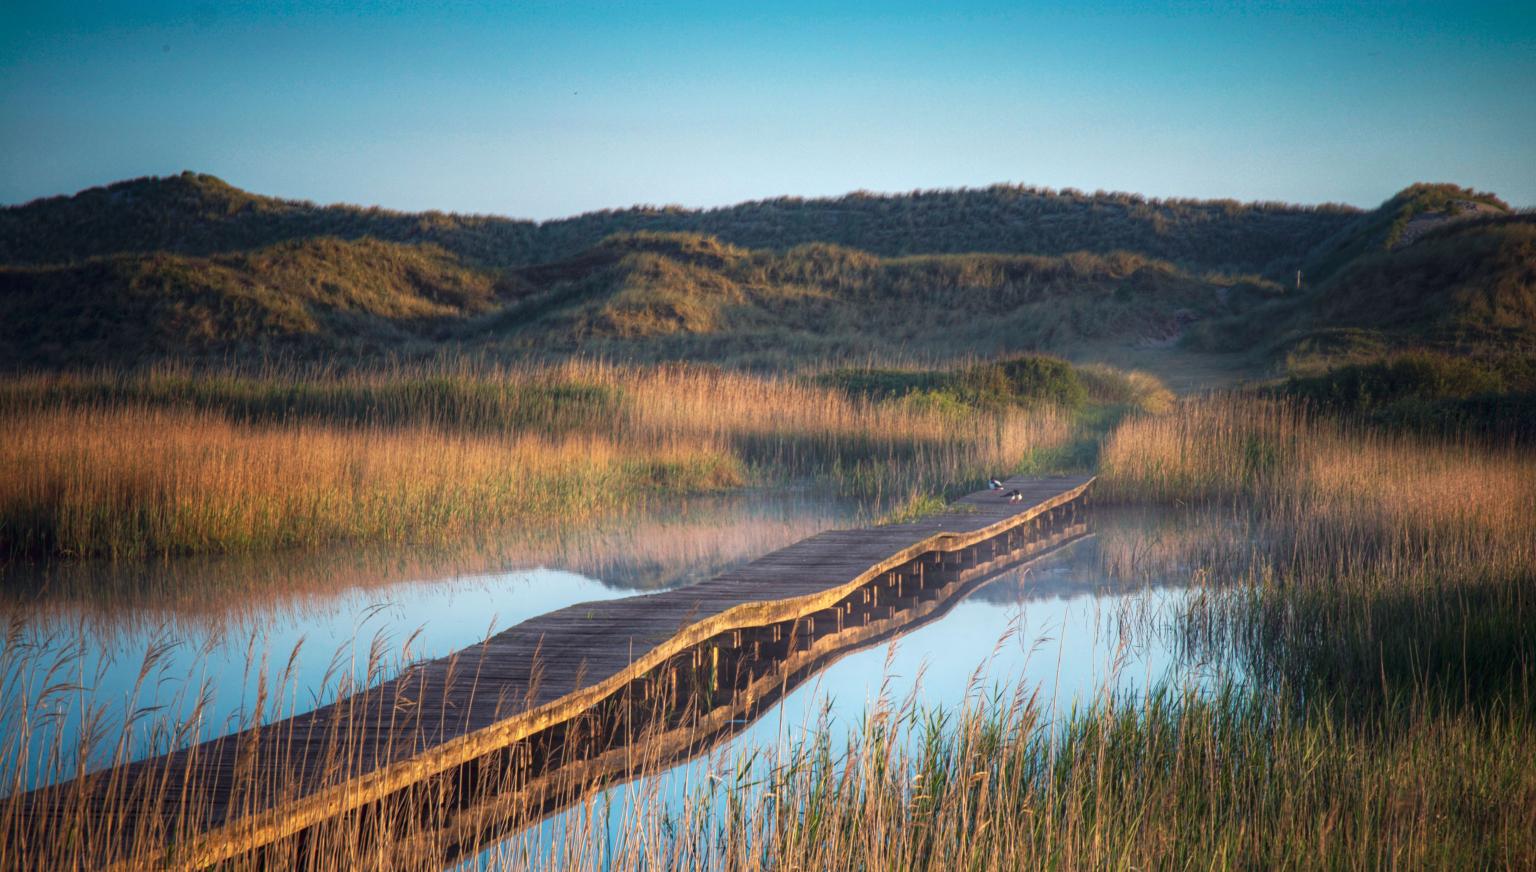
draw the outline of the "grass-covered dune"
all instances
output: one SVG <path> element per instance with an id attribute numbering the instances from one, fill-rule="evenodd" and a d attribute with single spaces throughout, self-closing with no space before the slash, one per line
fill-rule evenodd
<path id="1" fill-rule="evenodd" d="M 382 359 L 428 359 L 473 353 L 511 360 L 595 355 L 637 360 L 700 359 L 759 368 L 799 367 L 808 361 L 908 358 L 959 359 L 1070 345 L 1084 339 L 1167 339 L 1193 320 L 1223 316 L 1276 295 L 1279 287 L 1263 279 L 1194 275 L 1166 262 L 1127 253 L 1054 256 L 974 254 L 889 258 L 818 243 L 780 252 L 739 248 L 704 235 L 643 233 L 612 237 L 571 259 L 506 271 L 484 270 L 433 246 L 321 238 L 219 256 L 125 255 L 62 266 L 0 267 L 0 367 L 15 370 L 87 366 L 106 362 L 328 360 L 363 366 Z"/>
<path id="2" fill-rule="evenodd" d="M 1361 258 L 1340 271 L 1312 316 L 1317 325 L 1370 328 L 1418 340 L 1449 345 L 1503 344 L 1536 347 L 1536 216 L 1522 215 L 1486 218 L 1451 224 L 1430 232 L 1411 245 Z"/>
<path id="3" fill-rule="evenodd" d="M 1316 252 L 1303 267 L 1304 286 L 1299 292 L 1273 296 L 1246 310 L 1206 321 L 1191 331 L 1190 345 L 1205 350 L 1257 350 L 1271 357 L 1333 357 L 1425 347 L 1463 354 L 1536 348 L 1536 216 L 1512 211 L 1494 196 L 1451 186 L 1417 185 L 1365 215 Z"/>
<path id="4" fill-rule="evenodd" d="M 1026 349 L 1062 348 L 1084 339 L 1164 339 L 1177 335 L 1187 322 L 1232 312 L 1227 300 L 1234 286 L 1247 290 L 1232 297 L 1245 304 L 1277 294 L 1277 286 L 1262 279 L 1193 275 L 1171 264 L 1128 253 L 1053 256 L 976 254 L 882 258 L 860 251 L 822 244 L 801 246 L 782 252 L 743 249 L 694 234 L 644 234 L 613 237 L 575 260 L 514 272 L 523 282 L 518 301 L 485 321 L 476 338 L 501 354 L 570 353 L 579 348 L 637 359 L 701 358 L 757 367 L 786 367 L 807 360 L 878 360 L 911 355 L 932 359 L 990 356 Z"/>
<path id="5" fill-rule="evenodd" d="M 1512 211 L 1508 204 L 1493 194 L 1449 184 L 1416 183 L 1404 189 L 1375 209 L 1359 213 L 1346 222 L 1330 237 L 1317 244 L 1308 254 L 1299 267 L 1313 285 L 1320 284 L 1355 259 L 1412 244 L 1425 232 L 1481 217 L 1507 215 Z"/>
<path id="6" fill-rule="evenodd" d="M 1366 215 L 1310 258 L 1306 284 L 1299 292 L 1273 295 L 1247 308 L 1192 324 L 1183 344 L 1189 349 L 1243 354 L 1266 362 L 1278 393 L 1302 399 L 1329 413 L 1340 413 L 1398 429 L 1527 441 L 1536 428 L 1531 361 L 1536 354 L 1536 216 L 1514 211 L 1491 195 L 1451 186 L 1416 185 Z"/>
<path id="7" fill-rule="evenodd" d="M 187 172 L 174 176 L 138 178 L 0 209 L 0 262 L 21 265 L 70 264 L 97 257 L 162 252 L 196 257 L 258 249 L 322 236 L 350 240 L 369 238 L 401 244 L 433 244 L 479 263 L 499 265 L 532 261 L 537 226 L 532 222 L 489 216 L 450 215 L 438 212 L 412 213 L 343 205 L 325 206 L 249 193 L 210 175 Z"/>
<path id="8" fill-rule="evenodd" d="M 543 222 L 309 204 L 251 194 L 204 175 L 140 179 L 0 210 L 0 367 L 12 371 L 101 363 L 333 361 L 347 365 L 485 354 L 508 360 L 595 355 L 632 360 L 704 360 L 754 369 L 891 359 L 954 360 L 1034 350 L 1073 355 L 1090 348 L 1167 346 L 1244 355 L 1257 371 L 1296 357 L 1427 346 L 1464 355 L 1496 346 L 1533 346 L 1531 219 L 1492 195 L 1449 185 L 1412 185 L 1375 210 L 1173 200 L 1009 187 L 809 200 L 783 198 L 706 211 L 636 208 Z"/>
<path id="9" fill-rule="evenodd" d="M 28 268 L 0 267 L 0 366 L 13 369 L 121 365 L 175 359 L 302 357 L 320 354 L 351 356 L 422 353 L 466 317 L 487 312 L 504 301 L 508 288 L 493 274 L 464 267 L 440 248 L 320 238 L 247 252 L 200 257 L 165 254 L 113 257 L 69 265 Z"/>
<path id="10" fill-rule="evenodd" d="M 602 211 L 540 223 L 493 216 L 403 212 L 343 205 L 325 206 L 249 193 L 211 176 L 186 172 L 177 176 L 135 179 L 0 210 L 0 262 L 22 264 L 65 263 L 105 255 L 159 251 L 198 255 L 253 249 L 311 237 L 372 238 L 399 243 L 430 243 L 487 268 L 507 268 L 570 258 L 613 234 L 644 231 L 710 234 L 737 246 L 781 250 L 818 241 L 889 255 L 977 252 L 1061 254 L 1082 250 L 1101 253 L 1123 250 L 1200 269 L 1244 273 L 1280 269 L 1355 219 L 1359 212 L 1349 207 L 1146 198 L 1135 194 L 1043 189 L 1012 185 L 890 194 L 855 193 L 826 200 L 784 197 L 707 210 L 646 206 Z"/>

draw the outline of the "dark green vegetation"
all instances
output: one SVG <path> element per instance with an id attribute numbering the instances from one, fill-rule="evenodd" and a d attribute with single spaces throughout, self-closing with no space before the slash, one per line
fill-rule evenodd
<path id="1" fill-rule="evenodd" d="M 0 210 L 0 310 L 6 325 L 0 367 L 21 368 L 184 360 L 425 358 L 468 351 L 515 358 L 591 353 L 639 359 L 700 358 L 747 365 L 869 358 L 985 356 L 1022 350 L 1063 350 L 1080 339 L 1168 340 L 1191 321 L 1232 314 L 1278 292 L 1271 276 L 1354 218 L 1353 210 L 1226 202 L 1150 201 L 1137 197 L 1013 188 L 762 202 L 708 211 L 634 209 L 537 224 L 496 218 L 319 206 L 251 195 L 205 175 L 144 179 Z"/>
<path id="2" fill-rule="evenodd" d="M 1311 254 L 1302 266 L 1303 288 L 1257 305 L 1242 313 L 1199 325 L 1189 339 L 1193 346 L 1209 350 L 1253 350 L 1276 359 L 1337 358 L 1421 346 L 1468 354 L 1536 347 L 1536 215 L 1509 212 L 1497 198 L 1449 186 L 1416 185 L 1356 221 L 1346 231 Z"/>
<path id="3" fill-rule="evenodd" d="M 331 206 L 253 195 L 206 175 L 184 173 L 177 177 L 136 179 L 0 211 L 0 262 L 34 264 L 68 262 L 101 255 L 163 251 L 195 255 L 259 248 L 280 242 L 322 236 L 352 239 L 367 237 L 408 244 L 433 243 L 481 267 L 514 267 L 571 258 L 615 233 L 642 231 L 681 232 L 714 236 L 742 247 L 781 249 L 821 241 L 886 256 L 975 252 L 1062 254 L 1083 250 L 1105 253 L 1122 249 L 1207 270 L 1258 273 L 1283 266 L 1348 223 L 1358 212 L 1347 207 L 1308 208 L 1276 203 L 1147 199 L 1135 194 L 1086 193 L 1012 186 L 881 195 L 860 192 L 833 199 L 779 198 L 708 210 L 642 206 L 540 223 L 489 216 L 402 213 L 376 208 Z"/>
<path id="4" fill-rule="evenodd" d="M 843 369 L 827 372 L 816 379 L 823 385 L 839 388 L 852 395 L 876 400 L 907 399 L 939 405 L 990 407 L 1051 403 L 1067 409 L 1079 409 L 1089 396 L 1079 372 L 1063 360 L 1041 355 L 1026 355 L 949 370 Z"/>
<path id="5" fill-rule="evenodd" d="M 631 360 L 701 359 L 754 368 L 984 358 L 1033 350 L 1075 355 L 1088 348 L 1183 345 L 1195 351 L 1241 352 L 1255 371 L 1305 363 L 1317 368 L 1422 346 L 1462 355 L 1536 346 L 1533 270 L 1536 225 L 1492 196 L 1447 185 L 1413 185 L 1376 210 L 1172 200 L 1011 187 L 813 200 L 779 199 L 705 211 L 635 208 L 548 222 L 329 206 L 252 195 L 209 176 L 135 180 L 0 210 L 0 368 L 21 369 L 187 361 L 324 360 L 344 365 L 474 354 L 506 360 L 594 355 Z"/>
<path id="6" fill-rule="evenodd" d="M 1325 412 L 1359 418 L 1370 423 L 1444 436 L 1477 435 L 1526 441 L 1536 436 L 1536 356 L 1528 354 L 1478 358 L 1419 351 L 1342 364 L 1311 374 L 1294 373 L 1278 386 L 1278 391 L 1304 400 Z"/>

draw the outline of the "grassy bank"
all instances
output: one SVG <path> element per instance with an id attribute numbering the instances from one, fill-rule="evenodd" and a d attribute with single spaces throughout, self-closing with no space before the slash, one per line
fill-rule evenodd
<path id="1" fill-rule="evenodd" d="M 1303 400 L 1321 411 L 1381 427 L 1441 437 L 1478 437 L 1493 443 L 1529 443 L 1536 434 L 1536 356 L 1517 354 L 1458 356 L 1419 350 L 1293 362 L 1287 379 L 1274 390 L 1278 394 Z"/>
<path id="2" fill-rule="evenodd" d="M 55 375 L 13 378 L 0 383 L 0 417 L 10 432 L 11 448 L 0 462 L 0 550 L 11 554 L 140 556 L 300 547 L 338 541 L 429 542 L 501 528 L 579 521 L 663 495 L 800 480 L 881 505 L 931 493 L 968 489 L 987 476 L 1018 471 L 1070 442 L 1072 413 L 1043 395 L 1002 403 L 927 403 L 908 398 L 875 398 L 797 377 L 772 378 L 699 367 L 636 367 L 583 363 L 554 366 L 249 375 L 197 375 L 170 369 L 131 375 Z"/>
<path id="3" fill-rule="evenodd" d="M 119 407 L 52 411 L 10 421 L 6 460 L 0 466 L 0 549 L 13 554 L 130 557 L 312 546 L 331 541 L 429 543 L 557 517 L 576 521 L 660 494 L 718 489 L 742 483 L 742 465 L 727 452 L 701 442 L 625 446 L 595 435 L 553 442 L 533 435 L 499 439 L 450 434 L 419 428 L 349 430 L 313 425 L 239 425 L 207 413 Z"/>

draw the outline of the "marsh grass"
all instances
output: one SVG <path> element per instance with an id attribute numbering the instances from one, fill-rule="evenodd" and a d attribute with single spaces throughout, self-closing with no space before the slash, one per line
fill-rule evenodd
<path id="1" fill-rule="evenodd" d="M 653 443 L 640 450 L 592 435 L 552 442 L 534 435 L 505 439 L 447 434 L 424 429 L 346 429 L 309 425 L 278 427 L 234 424 L 210 414 L 139 408 L 82 409 L 40 413 L 10 420 L 6 458 L 0 469 L 0 547 L 12 554 L 127 557 L 308 547 L 336 541 L 423 543 L 557 517 L 579 520 L 660 494 L 718 489 L 742 483 L 742 467 L 730 454 L 702 443 Z"/>
<path id="2" fill-rule="evenodd" d="M 1293 790 L 1295 808 L 1319 816 L 1305 829 L 1277 829 L 1288 850 L 1259 864 L 1373 866 L 1387 858 L 1421 868 L 1524 867 L 1536 860 L 1530 738 L 1536 719 L 1536 617 L 1530 595 L 1536 580 L 1536 463 L 1528 454 L 1491 448 L 1483 441 L 1429 439 L 1314 414 L 1297 403 L 1227 395 L 1186 402 L 1174 416 L 1132 419 L 1105 441 L 1101 497 L 1130 502 L 1224 505 L 1239 536 L 1231 547 L 1211 547 L 1209 541 L 1179 543 L 1158 558 L 1232 579 L 1179 620 L 1192 649 L 1224 650 L 1241 662 L 1262 706 L 1244 722 L 1278 731 L 1274 751 L 1260 756 L 1270 780 Z M 1294 785 L 1293 766 L 1327 775 L 1328 783 Z M 1328 850 L 1304 848 L 1308 837 L 1323 838 Z M 1351 804 L 1335 809 L 1325 789 Z M 1315 760 L 1292 754 L 1292 739 Z"/>
<path id="3" fill-rule="evenodd" d="M 261 625 L 338 620 L 349 602 L 356 607 L 388 600 L 423 585 L 452 587 L 508 583 L 516 592 L 522 572 L 548 566 L 580 574 L 614 588 L 636 592 L 671 588 L 705 580 L 754 558 L 831 528 L 860 525 L 869 519 L 855 502 L 747 490 L 647 505 L 626 514 L 551 530 L 530 528 L 441 545 L 411 547 L 340 545 L 303 551 L 206 555 L 163 561 L 48 561 L 10 568 L 0 592 L 0 620 L 16 617 L 32 627 L 86 632 L 100 647 L 119 649 L 170 625 L 182 638 L 222 636 Z"/>
<path id="4" fill-rule="evenodd" d="M 1038 703 L 1027 696 L 997 696 L 960 713 L 895 709 L 874 713 L 846 739 L 823 727 L 792 751 L 756 793 L 737 790 L 730 799 L 709 797 L 682 814 L 683 837 L 663 843 L 679 852 L 659 864 L 632 861 L 613 845 L 617 868 L 1188 868 L 1332 868 L 1371 865 L 1388 856 L 1415 866 L 1522 866 L 1533 854 L 1520 829 L 1529 823 L 1532 784 L 1519 768 L 1532 763 L 1529 728 L 1491 732 L 1472 720 L 1444 721 L 1386 748 L 1337 720 L 1266 722 L 1270 708 L 1250 695 L 1230 690 L 1209 695 L 1164 691 L 1143 700 L 1113 700 L 1076 712 L 1061 735 L 1047 729 Z M 1500 759 L 1482 747 L 1489 740 L 1508 743 L 1516 759 Z"/>
<path id="5" fill-rule="evenodd" d="M 1071 419 L 1053 407 L 950 411 L 862 400 L 808 383 L 691 367 L 625 367 L 586 363 L 547 367 L 446 369 L 387 373 L 193 376 L 170 369 L 123 377 L 67 375 L 20 377 L 0 384 L 0 414 L 12 441 L 0 465 L 0 548 L 11 554 L 126 557 L 307 547 L 330 542 L 434 542 L 476 531 L 576 522 L 670 495 L 800 480 L 876 503 L 910 492 L 963 489 L 990 474 L 1007 474 L 1032 454 L 1067 440 Z"/>

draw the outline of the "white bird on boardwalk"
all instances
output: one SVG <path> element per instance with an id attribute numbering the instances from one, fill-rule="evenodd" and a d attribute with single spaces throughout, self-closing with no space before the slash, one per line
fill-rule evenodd
<path id="1" fill-rule="evenodd" d="M 989 489 L 994 490 L 1001 490 L 1003 487 L 1003 483 L 994 477 L 989 480 Z"/>

